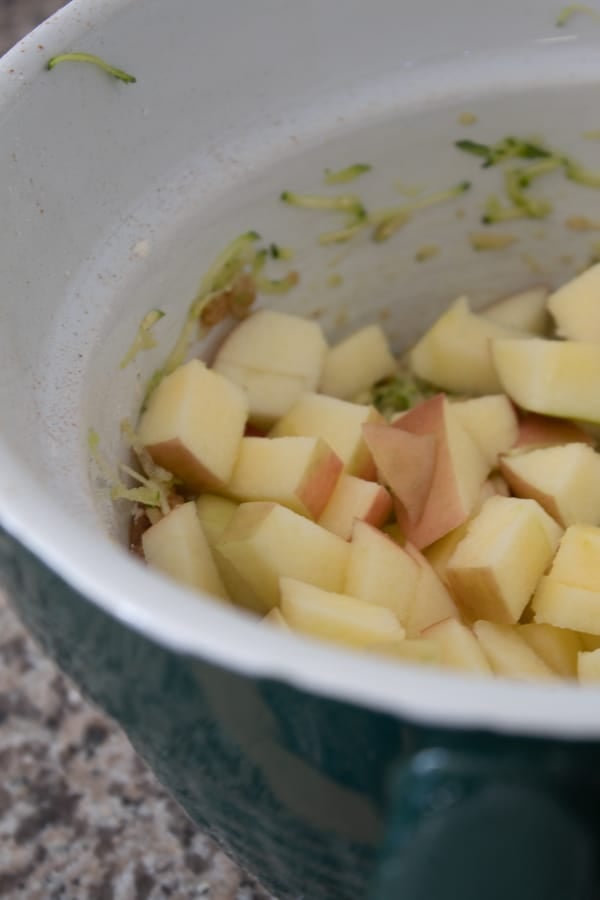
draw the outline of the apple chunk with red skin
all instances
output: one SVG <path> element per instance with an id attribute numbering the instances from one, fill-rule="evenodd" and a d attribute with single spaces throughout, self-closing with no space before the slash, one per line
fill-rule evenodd
<path id="1" fill-rule="evenodd" d="M 387 489 L 379 484 L 342 473 L 337 481 L 336 485 L 318 519 L 318 524 L 346 540 L 350 540 L 355 520 L 361 520 L 378 528 L 386 522 L 392 510 L 392 499 Z"/>
<path id="2" fill-rule="evenodd" d="M 463 610 L 472 618 L 480 618 L 500 624 L 512 624 L 519 620 L 547 566 L 551 561 L 563 530 L 535 501 L 496 496 L 487 500 L 478 514 L 469 524 L 466 537 L 459 543 L 446 568 L 446 577 L 452 593 Z"/>
<path id="3" fill-rule="evenodd" d="M 409 541 L 419 549 L 429 545 L 465 521 L 475 507 L 483 484 L 488 476 L 489 466 L 481 451 L 461 423 L 445 395 L 441 394 L 416 406 L 395 422 L 392 427 L 419 436 L 433 436 L 436 440 L 436 455 L 433 473 L 427 498 L 418 521 L 414 522 L 401 503 L 397 504 L 397 515 L 400 526 Z M 417 483 L 421 477 L 427 478 L 427 468 L 422 472 L 416 463 L 412 469 L 412 476 Z"/>
<path id="4" fill-rule="evenodd" d="M 156 463 L 171 472 L 183 481 L 187 487 L 198 492 L 222 488 L 231 476 L 246 423 L 248 404 L 244 392 L 221 375 L 208 369 L 201 360 L 193 359 L 164 378 L 151 397 L 148 407 L 141 417 L 138 430 L 140 440 Z"/>
<path id="5" fill-rule="evenodd" d="M 591 435 L 578 425 L 565 419 L 555 418 L 535 413 L 525 413 L 520 416 L 518 430 L 518 435 L 514 445 L 514 449 L 522 449 L 526 448 L 533 449 L 549 446 L 554 446 L 572 443 L 586 443 L 592 445 L 594 441 Z"/>
<path id="6" fill-rule="evenodd" d="M 436 438 L 433 434 L 418 435 L 396 428 L 391 425 L 378 423 L 363 424 L 363 435 L 374 461 L 379 480 L 388 486 L 401 505 L 408 521 L 416 524 L 421 516 L 431 488 L 436 458 Z"/>
<path id="7" fill-rule="evenodd" d="M 501 458 L 500 469 L 515 496 L 534 499 L 563 527 L 574 524 L 600 525 L 600 457 L 588 444 L 570 443 L 562 446 L 547 447 Z"/>
<path id="8" fill-rule="evenodd" d="M 350 552 L 348 543 L 310 520 L 278 504 L 257 501 L 240 504 L 225 530 L 217 541 L 216 548 L 261 601 L 262 611 L 266 613 L 279 602 L 279 576 L 288 576 L 333 591 L 342 591 Z"/>
<path id="9" fill-rule="evenodd" d="M 365 423 L 384 421 L 380 413 L 372 406 L 351 403 L 340 399 L 312 393 L 304 393 L 284 417 L 280 419 L 271 431 L 271 437 L 292 436 L 308 436 L 319 437 L 326 441 L 343 462 L 345 471 L 358 477 L 369 479 L 374 478 L 375 469 L 371 455 L 363 437 L 362 428 Z"/>
<path id="10" fill-rule="evenodd" d="M 142 544 L 145 558 L 148 564 L 170 576 L 182 584 L 221 599 L 228 599 L 228 595 L 217 568 L 210 547 L 198 516 L 194 502 L 188 502 L 175 508 L 142 535 Z"/>
<path id="11" fill-rule="evenodd" d="M 324 440 L 312 437 L 284 437 L 280 438 L 246 437 L 241 440 L 237 461 L 226 489 L 227 494 L 240 501 L 262 500 L 276 502 L 310 518 L 317 519 L 328 502 L 343 468 L 342 462 Z"/>
<path id="12" fill-rule="evenodd" d="M 248 396 L 250 421 L 259 427 L 268 428 L 291 407 L 303 392 L 316 390 L 327 350 L 327 345 L 319 324 L 301 317 L 273 310 L 258 310 L 243 321 L 228 335 L 216 354 L 213 368 L 244 389 Z"/>

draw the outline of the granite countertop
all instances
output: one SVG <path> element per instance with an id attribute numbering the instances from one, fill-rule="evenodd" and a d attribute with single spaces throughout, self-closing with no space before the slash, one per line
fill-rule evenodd
<path id="1" fill-rule="evenodd" d="M 255 885 L 192 823 L 157 782 L 118 727 L 90 705 L 31 640 L 0 593 L 0 869 L 0 897 L 28 900 L 184 900 L 270 900 L 267 894 Z M 0 54 L 63 4 L 58 0 L 0 0 Z"/>

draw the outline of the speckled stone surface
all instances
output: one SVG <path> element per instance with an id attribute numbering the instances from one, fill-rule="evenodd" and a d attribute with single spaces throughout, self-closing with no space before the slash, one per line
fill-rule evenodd
<path id="1" fill-rule="evenodd" d="M 268 895 L 256 886 L 189 821 L 136 755 L 122 731 L 83 700 L 78 692 L 29 638 L 0 593 L 0 897 L 33 900 L 157 900 L 164 898 L 218 900 L 269 900 Z M 30 30 L 64 4 L 55 0 L 0 0 L 0 54 L 4 52 Z"/>
<path id="2" fill-rule="evenodd" d="M 0 599 L 0 897 L 36 900 L 161 900 L 167 898 L 218 900 L 269 900 L 268 895 L 255 885 L 194 826 L 160 786 L 116 726 L 88 704 L 27 635 L 1 594 Z"/>

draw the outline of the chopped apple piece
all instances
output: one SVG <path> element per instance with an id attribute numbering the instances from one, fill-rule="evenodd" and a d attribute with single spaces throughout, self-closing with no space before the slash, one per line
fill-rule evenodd
<path id="1" fill-rule="evenodd" d="M 594 684 L 600 682 L 600 650 L 584 651 L 579 653 L 577 664 L 577 674 L 579 682 L 583 684 Z"/>
<path id="2" fill-rule="evenodd" d="M 507 297 L 495 302 L 483 312 L 484 316 L 498 324 L 518 330 L 542 336 L 548 332 L 550 322 L 546 305 L 549 292 L 545 286 L 537 286 Z"/>
<path id="3" fill-rule="evenodd" d="M 364 601 L 385 606 L 392 610 L 403 625 L 406 621 L 415 596 L 420 575 L 420 567 L 403 548 L 377 529 L 365 522 L 355 521 L 343 592 Z"/>
<path id="4" fill-rule="evenodd" d="M 514 407 L 506 395 L 491 395 L 455 402 L 452 407 L 462 425 L 473 439 L 481 451 L 490 469 L 497 468 L 498 456 L 513 447 L 518 437 L 518 420 Z"/>
<path id="5" fill-rule="evenodd" d="M 209 545 L 196 511 L 195 502 L 188 502 L 175 508 L 142 535 L 142 544 L 145 558 L 149 565 L 163 572 L 182 584 L 221 599 L 228 599 L 227 592 L 218 571 Z"/>
<path id="6" fill-rule="evenodd" d="M 583 646 L 579 635 L 569 629 L 559 628 L 550 625 L 538 623 L 531 623 L 517 626 L 519 633 L 544 662 L 556 673 L 566 678 L 574 678 L 577 674 L 577 657 Z"/>
<path id="7" fill-rule="evenodd" d="M 489 467 L 482 453 L 456 416 L 452 405 L 445 396 L 440 394 L 408 411 L 393 427 L 417 435 L 433 435 L 438 443 L 433 476 L 428 496 L 420 518 L 416 523 L 412 521 L 403 505 L 397 505 L 396 511 L 399 524 L 409 541 L 419 548 L 425 547 L 466 521 L 475 506 L 482 486 L 487 477 Z M 413 477 L 417 481 L 422 476 L 415 466 Z"/>
<path id="8" fill-rule="evenodd" d="M 450 618 L 434 624 L 423 631 L 423 637 L 433 642 L 438 650 L 438 659 L 441 664 L 456 669 L 486 674 L 491 674 L 492 670 L 478 640 L 470 629 L 455 618 Z"/>
<path id="9" fill-rule="evenodd" d="M 331 496 L 343 467 L 342 462 L 328 445 L 321 438 L 309 437 L 286 437 L 278 438 L 256 437 L 246 437 L 241 440 L 238 457 L 230 480 L 226 488 L 227 494 L 240 501 L 262 500 L 276 502 L 310 518 L 317 519 Z"/>
<path id="10" fill-rule="evenodd" d="M 314 637 L 328 639 L 356 647 L 366 647 L 392 639 L 403 639 L 404 630 L 392 612 L 387 608 L 366 602 L 347 595 L 329 591 L 289 577 L 281 577 L 280 584 L 282 614 L 292 629 Z"/>
<path id="11" fill-rule="evenodd" d="M 351 537 L 354 521 L 359 520 L 366 522 L 378 528 L 386 522 L 392 510 L 392 499 L 387 489 L 379 484 L 342 473 L 318 520 L 318 524 L 348 541 Z"/>
<path id="12" fill-rule="evenodd" d="M 279 602 L 279 576 L 289 576 L 334 591 L 342 590 L 350 551 L 346 542 L 308 519 L 278 504 L 258 501 L 241 504 L 217 544 L 218 551 L 233 567 L 241 578 L 249 584 L 255 595 L 261 599 L 262 611 L 266 613 Z"/>
<path id="13" fill-rule="evenodd" d="M 499 624 L 510 624 L 518 621 L 529 601 L 539 580 L 552 558 L 560 539 L 561 529 L 535 501 L 498 496 L 487 499 L 478 515 L 469 523 L 466 537 L 459 543 L 446 568 L 446 577 L 453 595 L 461 607 L 473 618 L 483 618 Z"/>
<path id="14" fill-rule="evenodd" d="M 600 590 L 600 528 L 582 525 L 573 525 L 566 529 L 561 541 L 550 571 L 549 576 L 552 580 L 591 590 Z"/>
<path id="15" fill-rule="evenodd" d="M 600 423 L 600 356 L 597 345 L 575 341 L 557 341 L 533 338 L 524 340 L 492 340 L 492 355 L 503 389 L 520 406 L 527 410 L 552 416 L 579 419 L 587 422 Z"/>
<path id="16" fill-rule="evenodd" d="M 416 562 L 419 570 L 419 575 L 406 620 L 406 630 L 408 638 L 419 637 L 425 629 L 443 620 L 459 617 L 459 613 L 452 597 L 427 560 L 414 546 L 406 544 L 406 553 Z"/>
<path id="17" fill-rule="evenodd" d="M 219 362 L 218 372 L 243 389 L 248 399 L 251 427 L 257 428 L 264 434 L 296 401 L 306 390 L 306 380 L 297 376 L 285 375 L 278 373 L 256 371 L 229 363 Z"/>
<path id="18" fill-rule="evenodd" d="M 247 391 L 249 400 L 250 420 L 261 427 L 268 427 L 288 410 L 303 392 L 316 390 L 327 350 L 327 346 L 319 323 L 297 316 L 271 310 L 259 310 L 244 320 L 229 334 L 217 352 L 213 367 Z"/>
<path id="19" fill-rule="evenodd" d="M 584 650 L 589 651 L 600 649 L 600 635 L 596 635 L 583 632 L 579 632 L 578 636 L 582 644 Z"/>
<path id="20" fill-rule="evenodd" d="M 502 477 L 496 474 L 486 480 L 481 489 L 480 494 L 470 519 L 445 535 L 423 550 L 423 554 L 434 569 L 440 579 L 447 585 L 446 572 L 447 565 L 459 543 L 466 537 L 469 520 L 477 514 L 487 499 L 496 495 L 509 496 L 508 486 Z"/>
<path id="21" fill-rule="evenodd" d="M 202 494 L 196 501 L 197 513 L 211 548 L 213 548 L 236 511 L 238 504 L 231 500 L 217 495 L 209 494 Z"/>
<path id="22" fill-rule="evenodd" d="M 541 415 L 534 413 L 527 413 L 521 416 L 519 423 L 519 433 L 514 448 L 521 448 L 535 449 L 547 446 L 553 446 L 571 443 L 581 443 L 594 444 L 593 437 L 581 427 L 570 421 Z"/>
<path id="23" fill-rule="evenodd" d="M 422 664 L 434 664 L 439 662 L 439 652 L 436 644 L 433 640 L 419 639 L 406 639 L 385 640 L 385 642 L 374 644 L 369 649 L 380 654 L 402 660 L 408 662 L 412 662 Z"/>
<path id="24" fill-rule="evenodd" d="M 362 328 L 329 349 L 326 355 L 321 377 L 320 390 L 324 394 L 346 400 L 354 399 L 362 391 L 368 389 L 379 380 L 395 373 L 397 369 L 397 362 L 392 354 L 386 337 L 380 325 L 373 324 Z"/>
<path id="25" fill-rule="evenodd" d="M 516 337 L 515 330 L 501 325 L 471 311 L 468 300 L 462 296 L 453 303 L 447 312 L 437 319 L 430 329 L 413 348 L 409 356 L 411 368 L 419 377 L 453 393 L 479 395 L 499 393 L 502 389 L 490 352 L 490 339 Z"/>
<path id="26" fill-rule="evenodd" d="M 567 628 L 577 631 L 600 635 L 600 590 L 587 589 L 555 580 L 549 576 L 544 576 L 539 583 L 532 604 L 535 615 L 535 622 L 550 624 L 560 628 Z"/>
<path id="27" fill-rule="evenodd" d="M 246 422 L 248 407 L 244 392 L 221 375 L 210 370 L 200 360 L 194 359 L 164 378 L 153 394 L 139 424 L 138 437 L 156 463 L 174 474 L 190 488 L 198 491 L 221 488 L 231 476 Z"/>
<path id="28" fill-rule="evenodd" d="M 539 657 L 520 634 L 517 629 L 508 625 L 501 625 L 486 621 L 477 621 L 472 628 L 494 672 L 499 675 L 522 680 L 551 680 L 557 677 L 547 664 Z"/>
<path id="29" fill-rule="evenodd" d="M 422 515 L 432 485 L 436 458 L 436 437 L 432 434 L 418 435 L 387 424 L 369 423 L 363 426 L 363 435 L 374 461 L 379 480 L 388 486 L 403 508 L 407 520 L 415 525 Z"/>
<path id="30" fill-rule="evenodd" d="M 290 632 L 291 628 L 286 621 L 279 607 L 273 607 L 268 614 L 263 617 L 263 623 L 285 631 Z"/>
<path id="31" fill-rule="evenodd" d="M 559 336 L 577 341 L 600 342 L 600 310 L 598 302 L 600 297 L 600 263 L 589 268 L 554 292 L 548 299 L 548 308 L 556 323 L 556 329 Z"/>
<path id="32" fill-rule="evenodd" d="M 515 496 L 534 499 L 563 527 L 573 524 L 600 525 L 600 456 L 587 444 L 570 443 L 562 446 L 548 447 L 503 457 L 500 464 L 501 471 Z"/>
<path id="33" fill-rule="evenodd" d="M 384 422 L 383 418 L 374 407 L 351 403 L 339 399 L 313 393 L 307 393 L 300 397 L 293 407 L 277 423 L 271 433 L 271 437 L 292 436 L 309 436 L 320 437 L 327 442 L 344 463 L 345 471 L 358 477 L 373 479 L 375 473 L 373 461 L 362 434 L 362 426 L 369 422 Z"/>

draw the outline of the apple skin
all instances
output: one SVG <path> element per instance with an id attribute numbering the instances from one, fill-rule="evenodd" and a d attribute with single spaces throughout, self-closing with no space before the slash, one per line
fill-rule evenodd
<path id="1" fill-rule="evenodd" d="M 414 525 L 421 517 L 432 485 L 437 451 L 435 435 L 431 434 L 418 435 L 387 424 L 375 423 L 363 424 L 363 435 L 376 467 L 379 480 L 388 486 L 402 511 L 402 516 Z"/>
<path id="2" fill-rule="evenodd" d="M 553 418 L 535 413 L 524 413 L 519 417 L 518 435 L 513 448 L 523 449 L 527 448 L 531 449 L 573 443 L 585 443 L 593 445 L 594 441 L 592 436 L 578 425 L 565 419 Z"/>
<path id="3" fill-rule="evenodd" d="M 458 419 L 445 395 L 439 394 L 413 408 L 394 423 L 393 427 L 417 436 L 433 436 L 436 441 L 436 455 L 433 474 L 424 507 L 417 522 L 412 521 L 407 512 L 400 504 L 396 504 L 396 512 L 399 524 L 407 539 L 419 549 L 426 547 L 466 521 L 476 505 L 482 486 L 489 473 L 489 466 L 480 450 Z M 412 471 L 413 477 L 417 483 L 421 476 L 419 468 L 415 465 Z M 427 479 L 428 468 L 424 469 L 424 478 Z"/>

